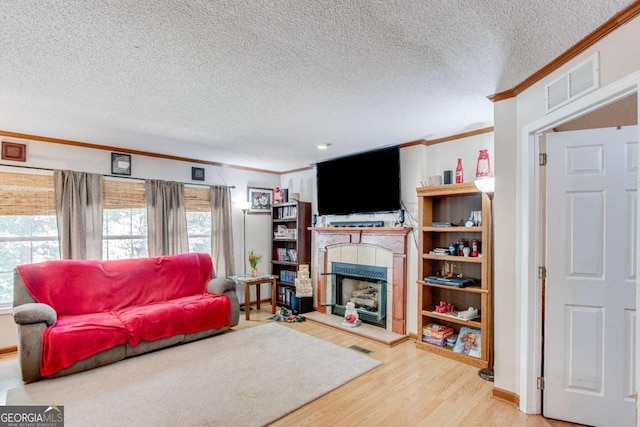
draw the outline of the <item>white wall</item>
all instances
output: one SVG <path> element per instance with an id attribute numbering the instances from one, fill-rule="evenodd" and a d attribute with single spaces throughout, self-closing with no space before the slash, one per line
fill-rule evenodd
<path id="1" fill-rule="evenodd" d="M 431 175 L 438 175 L 443 176 L 445 170 L 451 170 L 453 173 L 453 182 L 455 182 L 455 172 L 457 164 L 457 158 L 461 156 L 464 173 L 464 182 L 472 182 L 475 178 L 476 168 L 479 151 L 483 149 L 488 150 L 490 160 L 492 169 L 494 168 L 493 136 L 493 132 L 491 132 L 433 145 L 427 147 L 427 172 Z"/>
<path id="2" fill-rule="evenodd" d="M 597 43 L 553 73 L 512 99 L 496 102 L 494 111 L 495 143 L 499 166 L 495 168 L 496 190 L 494 205 L 498 227 L 496 231 L 496 278 L 495 282 L 496 306 L 496 354 L 495 383 L 496 387 L 517 393 L 525 386 L 518 381 L 527 372 L 520 372 L 519 359 L 532 356 L 519 353 L 518 343 L 524 331 L 520 329 L 522 308 L 520 304 L 520 292 L 529 285 L 521 282 L 520 273 L 522 248 L 528 248 L 518 225 L 521 217 L 528 213 L 521 211 L 520 198 L 523 191 L 523 183 L 521 179 L 523 151 L 530 142 L 522 140 L 522 131 L 524 127 L 544 117 L 544 85 L 599 51 L 600 88 L 604 87 L 624 77 L 640 70 L 640 44 L 636 43 L 640 35 L 640 18 L 636 18 Z M 503 271 L 499 266 L 506 266 Z M 505 224 L 504 229 L 499 221 Z M 515 323 L 517 328 L 510 327 Z M 561 114 L 561 110 L 553 114 Z"/>
<path id="3" fill-rule="evenodd" d="M 280 176 L 276 174 L 249 171 L 237 168 L 219 167 L 132 154 L 132 177 L 176 181 L 189 183 L 236 186 L 231 192 L 233 202 L 247 201 L 247 186 L 271 188 L 280 185 Z M 15 165 L 51 169 L 67 169 L 109 175 L 111 171 L 111 151 L 3 137 L 3 141 L 12 141 L 27 144 L 27 162 L 7 162 Z M 271 250 L 270 240 L 271 236 L 271 215 L 251 214 L 246 217 L 247 252 L 252 249 L 264 257 L 259 266 L 259 271 L 270 272 Z M 234 204 L 233 213 L 233 230 L 236 273 L 243 274 L 246 257 L 242 254 L 243 246 L 243 215 L 239 207 Z M 17 341 L 14 322 L 10 314 L 0 314 L 0 349 L 16 345 Z M 191 166 L 205 167 L 205 182 L 191 181 Z M 17 172 L 30 172 L 25 169 L 0 166 L 0 170 L 11 170 Z M 261 290 L 261 297 L 268 295 L 269 285 L 265 284 Z M 239 299 L 244 301 L 244 290 L 240 288 Z M 255 297 L 252 289 L 252 301 Z"/>

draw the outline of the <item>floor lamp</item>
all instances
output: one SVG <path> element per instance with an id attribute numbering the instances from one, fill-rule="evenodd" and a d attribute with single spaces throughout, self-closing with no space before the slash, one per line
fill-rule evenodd
<path id="1" fill-rule="evenodd" d="M 248 274 L 247 273 L 246 264 L 247 259 L 246 248 L 246 216 L 251 204 L 250 202 L 243 202 L 239 205 L 241 205 L 241 209 L 243 213 L 243 256 L 242 254 L 243 260 L 243 267 L 244 275 Z"/>
<path id="2" fill-rule="evenodd" d="M 242 253 L 244 275 L 247 276 L 246 262 L 247 264 L 246 241 L 246 219 L 247 213 L 251 206 L 251 202 L 245 201 L 247 202 L 240 202 L 239 204 L 243 213 L 243 255 Z M 243 305 L 240 309 L 242 311 L 246 311 L 246 309 Z"/>
<path id="3" fill-rule="evenodd" d="M 493 203 L 495 180 L 492 176 L 475 180 L 475 184 L 478 189 L 489 197 L 490 201 L 489 229 L 490 239 L 490 258 L 489 273 L 490 279 L 489 283 L 490 289 L 490 299 L 489 304 L 490 306 L 488 320 L 490 335 L 488 354 L 488 364 L 487 368 L 483 368 L 478 371 L 478 375 L 485 380 L 493 382 L 494 380 L 494 297 L 494 253 L 494 244 Z"/>

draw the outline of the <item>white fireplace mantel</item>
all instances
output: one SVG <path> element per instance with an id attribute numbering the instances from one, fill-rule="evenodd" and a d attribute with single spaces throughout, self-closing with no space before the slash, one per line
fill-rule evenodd
<path id="1" fill-rule="evenodd" d="M 392 309 L 391 330 L 395 333 L 405 335 L 406 331 L 407 267 L 407 236 L 411 229 L 407 227 L 316 227 L 311 229 L 314 233 L 315 245 L 317 252 L 317 310 L 322 313 L 326 313 L 326 308 L 323 304 L 326 298 L 326 273 L 330 272 L 329 249 L 342 245 L 363 245 L 382 248 L 391 252 L 393 256 L 392 276 L 391 281 Z"/>

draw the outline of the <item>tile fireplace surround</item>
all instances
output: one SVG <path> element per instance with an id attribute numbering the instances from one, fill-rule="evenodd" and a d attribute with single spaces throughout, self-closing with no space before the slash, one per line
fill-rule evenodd
<path id="1" fill-rule="evenodd" d="M 339 262 L 386 267 L 389 284 L 387 288 L 387 329 L 397 334 L 406 335 L 406 300 L 407 290 L 406 275 L 407 235 L 411 229 L 407 227 L 319 227 L 310 229 L 314 232 L 315 244 L 317 255 L 317 311 L 323 313 L 327 313 L 327 307 L 322 306 L 327 297 L 326 292 L 326 276 L 323 274 L 331 272 L 331 262 Z"/>

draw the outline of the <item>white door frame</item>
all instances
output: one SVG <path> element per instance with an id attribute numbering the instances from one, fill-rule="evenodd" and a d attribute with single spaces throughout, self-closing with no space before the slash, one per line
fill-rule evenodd
<path id="1" fill-rule="evenodd" d="M 640 70 L 602 88 L 590 93 L 563 107 L 523 127 L 521 133 L 521 156 L 519 184 L 516 191 L 521 196 L 516 198 L 517 207 L 516 230 L 516 271 L 520 272 L 515 281 L 521 284 L 520 289 L 519 367 L 518 390 L 521 411 L 531 414 L 540 414 L 542 401 L 540 392 L 537 388 L 537 378 L 541 376 L 541 357 L 542 353 L 541 326 L 543 321 L 541 309 L 542 305 L 540 282 L 538 278 L 538 266 L 543 265 L 541 241 L 538 237 L 542 235 L 540 208 L 543 204 L 540 195 L 540 180 L 538 163 L 539 147 L 538 139 L 540 134 L 566 122 L 598 109 L 638 91 L 640 84 Z M 636 352 L 637 356 L 636 365 L 640 367 L 640 328 L 636 327 Z M 636 311 L 640 313 L 640 292 L 636 292 Z"/>

